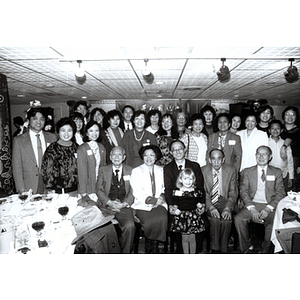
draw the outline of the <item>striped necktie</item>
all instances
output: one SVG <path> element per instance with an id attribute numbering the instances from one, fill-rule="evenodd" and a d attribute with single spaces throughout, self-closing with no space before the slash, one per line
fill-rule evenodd
<path id="1" fill-rule="evenodd" d="M 38 157 L 38 166 L 41 170 L 42 160 L 43 154 L 41 141 L 40 136 L 40 134 L 36 134 L 37 139 L 37 143 Z"/>
<path id="2" fill-rule="evenodd" d="M 211 201 L 213 205 L 217 204 L 219 196 L 219 181 L 218 176 L 219 172 L 217 171 L 215 171 L 213 175 L 213 181 L 212 192 Z"/>

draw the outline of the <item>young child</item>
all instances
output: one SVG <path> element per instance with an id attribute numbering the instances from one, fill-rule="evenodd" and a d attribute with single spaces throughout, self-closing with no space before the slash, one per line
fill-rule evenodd
<path id="1" fill-rule="evenodd" d="M 270 165 L 280 168 L 282 171 L 286 193 L 292 186 L 292 181 L 294 178 L 294 166 L 292 152 L 290 146 L 286 148 L 287 156 L 287 160 L 283 160 L 280 155 L 280 150 L 283 144 L 284 144 L 284 140 L 280 136 L 283 129 L 283 126 L 280 120 L 272 120 L 269 125 L 269 131 L 270 135 L 269 139 L 268 144 L 272 151 L 272 159 Z"/>
<path id="2" fill-rule="evenodd" d="M 170 230 L 174 232 L 178 232 L 182 233 L 182 241 L 183 251 L 185 254 L 192 253 L 196 253 L 196 241 L 195 234 L 201 232 L 205 230 L 204 222 L 201 217 L 204 211 L 204 204 L 199 203 L 202 196 L 202 192 L 195 190 L 195 184 L 196 178 L 194 173 L 191 169 L 187 168 L 180 172 L 177 180 L 176 185 L 180 190 L 173 190 L 173 201 L 174 205 L 170 206 L 170 214 L 174 215 L 173 220 L 171 224 Z"/>

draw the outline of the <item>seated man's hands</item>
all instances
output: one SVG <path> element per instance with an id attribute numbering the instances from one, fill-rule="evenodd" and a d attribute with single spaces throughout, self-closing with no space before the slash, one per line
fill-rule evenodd
<path id="1" fill-rule="evenodd" d="M 260 222 L 261 222 L 260 218 L 260 214 L 255 207 L 251 208 L 250 207 L 250 211 L 252 216 L 253 221 Z"/>
<path id="2" fill-rule="evenodd" d="M 220 214 L 218 210 L 213 205 L 210 209 L 210 213 L 212 217 L 219 218 L 220 218 Z"/>
<path id="3" fill-rule="evenodd" d="M 229 208 L 224 208 L 223 213 L 222 211 L 221 217 L 225 220 L 231 220 L 232 218 L 231 212 Z"/>
<path id="4" fill-rule="evenodd" d="M 120 212 L 122 208 L 126 206 L 127 203 L 124 204 L 117 200 L 108 200 L 106 205 L 114 212 Z"/>
<path id="5" fill-rule="evenodd" d="M 272 210 L 268 207 L 266 207 L 260 212 L 259 216 L 261 220 L 265 219 L 267 217 L 271 211 Z"/>
<path id="6" fill-rule="evenodd" d="M 159 199 L 151 196 L 148 196 L 145 201 L 146 204 L 151 204 L 155 205 L 157 202 L 158 200 Z"/>
<path id="7" fill-rule="evenodd" d="M 157 201 L 155 205 L 154 206 L 154 207 L 158 207 L 160 205 L 164 204 L 166 202 L 165 199 L 164 195 L 162 193 L 157 199 Z"/>
<path id="8" fill-rule="evenodd" d="M 88 207 L 97 205 L 96 204 L 96 202 L 92 200 L 89 196 L 90 195 L 85 194 L 81 196 L 83 197 L 78 200 L 78 205 L 84 207 Z"/>

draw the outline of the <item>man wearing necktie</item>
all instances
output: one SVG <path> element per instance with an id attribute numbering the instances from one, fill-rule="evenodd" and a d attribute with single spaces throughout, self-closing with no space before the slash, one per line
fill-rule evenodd
<path id="1" fill-rule="evenodd" d="M 185 158 L 186 151 L 186 147 L 184 143 L 180 140 L 174 140 L 169 144 L 170 151 L 173 157 L 172 161 L 164 167 L 164 174 L 165 196 L 168 205 L 172 207 L 173 203 L 173 190 L 179 189 L 176 186 L 176 181 L 181 170 L 188 168 L 192 169 L 196 177 L 196 189 L 201 191 L 204 197 L 199 201 L 204 204 L 205 200 L 204 193 L 204 181 L 202 172 L 200 166 L 197 162 L 191 161 Z M 209 240 L 209 224 L 205 212 L 202 216 L 205 223 L 206 228 L 205 232 L 197 233 L 196 236 L 197 247 L 196 252 L 202 252 L 201 248 L 206 231 L 207 235 L 207 239 Z M 181 234 L 171 233 L 176 240 L 176 253 L 183 253 L 181 238 Z M 208 241 L 207 246 L 207 250 L 210 251 L 210 244 Z M 172 215 L 169 214 L 169 223 L 171 223 Z"/>
<path id="2" fill-rule="evenodd" d="M 246 206 L 235 216 L 235 225 L 239 236 L 240 250 L 244 253 L 254 253 L 254 248 L 251 244 L 248 228 L 248 222 L 252 221 L 264 224 L 265 228 L 265 234 L 264 241 L 262 245 L 262 253 L 271 253 L 272 248 L 272 244 L 270 240 L 274 215 L 278 202 L 286 196 L 285 190 L 283 182 L 282 171 L 278 168 L 268 165 L 272 158 L 272 150 L 267 146 L 264 145 L 257 148 L 256 153 L 256 157 L 257 165 L 244 169 L 241 177 L 240 196 Z"/>
<path id="3" fill-rule="evenodd" d="M 208 218 L 210 222 L 211 253 L 228 253 L 228 240 L 231 232 L 232 220 L 232 212 L 238 196 L 237 171 L 234 166 L 225 163 L 225 155 L 223 151 L 219 149 L 212 149 L 209 153 L 209 164 L 201 168 L 202 169 L 204 180 L 204 184 L 206 199 L 206 207 Z"/>
<path id="4" fill-rule="evenodd" d="M 57 140 L 55 134 L 43 131 L 47 117 L 46 111 L 40 107 L 36 107 L 30 109 L 27 113 L 27 118 L 29 121 L 29 130 L 23 134 L 14 138 L 13 143 L 12 160 L 13 174 L 17 191 L 24 189 L 27 191 L 32 188 L 34 194 L 39 193 L 44 193 L 44 184 L 40 172 L 42 157 L 48 145 Z"/>
<path id="5" fill-rule="evenodd" d="M 132 208 L 129 208 L 133 201 L 132 189 L 130 183 L 130 178 L 132 170 L 132 167 L 122 164 L 126 157 L 124 148 L 117 146 L 112 149 L 110 153 L 110 159 L 112 163 L 99 168 L 99 173 L 96 186 L 96 193 L 98 198 L 97 205 L 103 212 L 109 210 L 111 214 L 114 214 L 122 233 L 119 240 L 122 253 L 131 253 L 133 245 L 135 230 L 135 226 L 133 212 Z"/>

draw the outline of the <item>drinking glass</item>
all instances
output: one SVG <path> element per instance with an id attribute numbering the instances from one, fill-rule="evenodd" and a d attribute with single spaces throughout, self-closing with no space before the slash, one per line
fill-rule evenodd
<path id="1" fill-rule="evenodd" d="M 42 231 L 45 227 L 45 222 L 43 221 L 35 221 L 32 223 L 32 227 L 37 233 L 37 237 L 39 240 L 42 236 Z"/>
<path id="2" fill-rule="evenodd" d="M 66 220 L 66 215 L 67 215 L 69 211 L 69 207 L 65 205 L 66 206 L 62 206 L 58 208 L 58 213 L 62 216 L 62 220 Z"/>
<path id="3" fill-rule="evenodd" d="M 21 188 L 18 192 L 18 196 L 21 201 L 21 205 L 22 203 L 23 205 L 28 197 L 28 191 L 26 191 L 26 190 L 22 188 L 22 190 Z"/>
<path id="4" fill-rule="evenodd" d="M 48 189 L 47 188 L 44 192 L 44 200 L 48 201 L 46 202 L 51 202 L 53 198 L 53 191 Z"/>
<path id="5" fill-rule="evenodd" d="M 24 223 L 23 223 L 17 227 L 15 234 L 15 249 L 17 249 L 17 251 L 22 253 L 25 254 L 29 251 L 31 250 L 30 247 L 30 245 L 28 243 L 30 239 L 30 233 L 28 227 L 28 225 Z"/>

